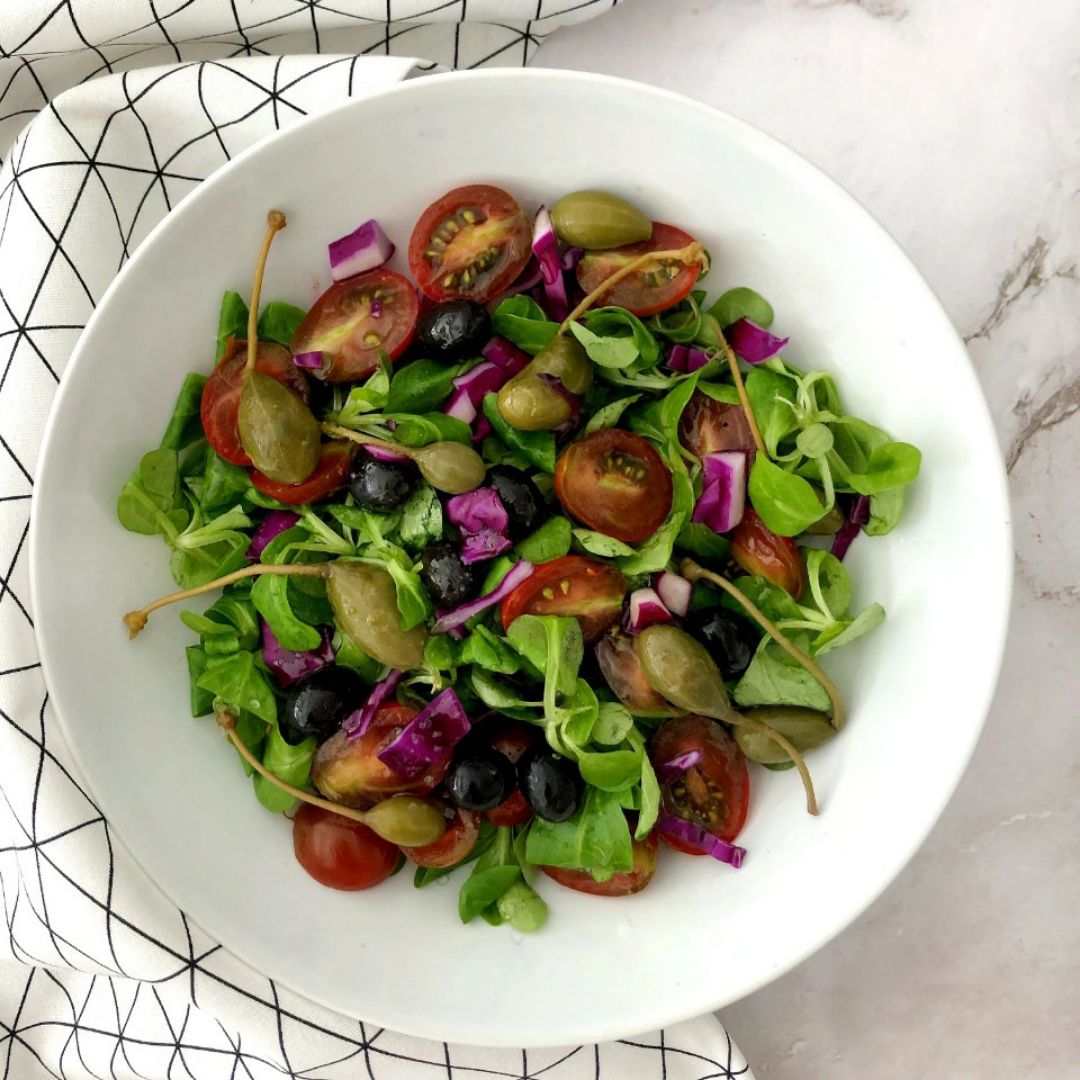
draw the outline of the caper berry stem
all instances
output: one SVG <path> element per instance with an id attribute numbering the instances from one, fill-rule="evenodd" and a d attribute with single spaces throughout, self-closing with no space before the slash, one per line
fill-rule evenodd
<path id="1" fill-rule="evenodd" d="M 681 564 L 681 574 L 692 582 L 704 579 L 716 585 L 735 599 L 747 612 L 781 647 L 822 684 L 830 699 L 833 710 L 833 726 L 839 731 L 846 721 L 846 711 L 840 691 L 835 684 L 816 662 L 799 650 L 755 604 L 729 581 L 718 574 L 702 567 L 693 560 L 686 557 Z"/>
<path id="2" fill-rule="evenodd" d="M 247 356 L 244 370 L 246 374 L 254 369 L 257 353 L 257 328 L 262 284 L 269 251 L 276 232 L 286 227 L 287 221 L 285 215 L 277 210 L 270 210 L 267 216 L 267 229 L 256 265 L 248 316 L 247 339 Z"/>
<path id="3" fill-rule="evenodd" d="M 768 725 L 736 712 L 729 722 L 747 727 L 752 730 L 758 731 L 777 743 L 795 765 L 803 784 L 807 803 L 807 812 L 813 816 L 817 816 L 819 811 L 812 779 L 802 754 L 796 748 L 787 737 Z"/>
<path id="4" fill-rule="evenodd" d="M 297 564 L 283 565 L 257 564 L 245 567 L 202 585 L 173 593 L 157 599 L 140 609 L 129 612 L 122 617 L 128 628 L 132 640 L 144 628 L 151 613 L 164 606 L 210 592 L 246 578 L 269 574 L 296 576 L 327 576 L 329 563 L 314 564 Z"/>
<path id="5" fill-rule="evenodd" d="M 582 300 L 561 324 L 558 333 L 563 334 L 567 333 L 571 324 L 591 308 L 602 295 L 625 278 L 650 262 L 667 259 L 688 264 L 705 258 L 704 247 L 699 242 L 695 241 L 683 248 L 644 253 L 631 261 L 610 275 L 595 289 Z"/>
<path id="6" fill-rule="evenodd" d="M 262 777 L 276 787 L 301 801 L 365 825 L 385 839 L 400 846 L 420 846 L 437 841 L 445 830 L 444 821 L 441 829 L 432 828 L 430 836 L 420 839 L 418 844 L 414 832 L 406 837 L 391 824 L 383 820 L 383 815 L 358 810 L 340 805 L 289 784 L 269 771 L 240 738 L 236 730 L 237 716 L 228 710 L 221 710 L 217 716 L 217 721 L 229 740 L 247 763 Z M 425 805 L 430 805 L 413 796 L 402 795 L 395 798 Z M 436 815 L 431 815 L 434 824 Z"/>
<path id="7" fill-rule="evenodd" d="M 720 330 L 718 347 L 724 356 L 729 369 L 753 438 L 758 452 L 768 457 L 767 451 L 759 428 L 748 398 L 737 357 L 726 340 L 722 330 Z"/>

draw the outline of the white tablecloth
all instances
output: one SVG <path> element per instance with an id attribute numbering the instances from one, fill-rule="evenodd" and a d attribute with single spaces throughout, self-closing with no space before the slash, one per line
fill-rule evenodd
<path id="1" fill-rule="evenodd" d="M 737 1049 L 712 1017 L 618 1043 L 547 1051 L 499 1051 L 426 1042 L 375 1028 L 302 1000 L 239 962 L 161 896 L 121 848 L 74 770 L 50 710 L 35 648 L 26 551 L 30 500 L 41 429 L 72 346 L 107 284 L 153 226 L 204 177 L 254 140 L 340 100 L 443 65 L 525 64 L 538 42 L 559 25 L 599 15 L 614 0 L 60 0 L 3 0 L 0 10 L 0 411 L 0 900 L 7 932 L 0 934 L 0 1076 L 20 1080 L 38 1077 L 293 1077 L 448 1078 L 485 1076 L 650 1080 L 751 1075 Z"/>

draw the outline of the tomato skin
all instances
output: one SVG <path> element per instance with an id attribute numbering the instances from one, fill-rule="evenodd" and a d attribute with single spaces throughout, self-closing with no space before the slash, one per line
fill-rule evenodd
<path id="1" fill-rule="evenodd" d="M 749 773 L 746 761 L 734 740 L 716 721 L 696 715 L 684 715 L 667 720 L 656 732 L 649 747 L 650 760 L 658 767 L 682 754 L 695 750 L 701 753 L 700 762 L 674 780 L 661 782 L 661 793 L 664 810 L 691 821 L 726 841 L 732 842 L 741 830 L 748 812 L 750 788 Z M 702 854 L 681 841 L 664 835 L 662 839 L 675 849 L 691 854 Z"/>
<path id="2" fill-rule="evenodd" d="M 592 642 L 620 617 L 626 589 L 626 580 L 617 568 L 584 556 L 568 555 L 537 566 L 532 574 L 503 600 L 501 610 L 503 628 L 507 629 L 516 618 L 524 614 L 576 616 L 580 622 L 585 642 Z"/>
<path id="3" fill-rule="evenodd" d="M 416 224 L 410 239 L 408 254 L 409 268 L 422 293 L 434 301 L 465 297 L 485 304 L 501 293 L 518 277 L 531 255 L 531 225 L 517 201 L 504 190 L 490 185 L 467 185 L 449 191 L 426 208 Z M 462 282 L 463 270 L 471 275 L 468 285 Z M 476 263 L 478 256 L 485 264 L 482 269 Z M 473 222 L 466 220 L 469 214 L 479 219 Z"/>
<path id="4" fill-rule="evenodd" d="M 287 504 L 296 505 L 316 502 L 328 497 L 346 484 L 350 465 L 353 457 L 353 446 L 345 441 L 324 443 L 315 471 L 298 485 L 289 485 L 275 481 L 253 468 L 249 469 L 249 477 L 254 487 L 265 494 Z"/>
<path id="5" fill-rule="evenodd" d="M 353 891 L 367 889 L 379 884 L 391 875 L 401 856 L 396 846 L 381 838 L 366 826 L 335 813 L 304 803 L 293 820 L 293 840 L 295 857 L 307 873 L 322 885 L 340 890 Z"/>
<path id="6" fill-rule="evenodd" d="M 622 306 L 641 318 L 655 314 L 675 305 L 688 295 L 698 278 L 702 265 L 700 261 L 682 267 L 672 280 L 660 286 L 646 284 L 644 277 L 651 272 L 648 264 L 601 295 L 597 305 Z M 650 251 L 683 249 L 695 239 L 679 228 L 654 221 L 651 239 L 611 250 L 587 253 L 579 262 L 576 273 L 578 281 L 585 293 L 589 294 L 601 286 L 608 277 L 634 259 Z"/>
<path id="7" fill-rule="evenodd" d="M 323 352 L 324 368 L 316 375 L 328 382 L 348 382 L 362 380 L 377 369 L 381 352 L 385 352 L 391 362 L 398 358 L 412 341 L 419 315 L 419 302 L 414 287 L 404 276 L 383 267 L 332 284 L 315 302 L 295 332 L 290 346 L 292 354 Z M 375 316 L 372 306 L 377 300 L 382 310 Z M 370 334 L 375 340 L 364 340 Z"/>
<path id="8" fill-rule="evenodd" d="M 669 716 L 678 711 L 649 685 L 641 662 L 633 645 L 633 638 L 614 626 L 594 645 L 597 661 L 606 682 L 619 701 L 634 714 L 644 716 Z"/>
<path id="9" fill-rule="evenodd" d="M 391 702 L 380 707 L 367 731 L 356 740 L 348 740 L 344 731 L 339 731 L 317 748 L 311 771 L 312 783 L 322 795 L 343 805 L 364 809 L 392 794 L 405 793 L 424 795 L 434 790 L 443 779 L 448 763 L 437 766 L 412 781 L 406 781 L 377 758 L 378 752 L 396 737 L 417 712 L 413 707 Z"/>
<path id="10" fill-rule="evenodd" d="M 512 826 L 521 825 L 531 820 L 534 815 L 533 811 L 519 789 L 515 789 L 502 803 L 487 811 L 484 816 L 489 823 L 495 826 Z"/>
<path id="11" fill-rule="evenodd" d="M 238 429 L 238 414 L 247 354 L 247 341 L 230 339 L 222 356 L 204 387 L 200 403 L 200 418 L 204 433 L 211 448 L 223 459 L 235 465 L 250 466 L 252 461 L 243 448 Z M 291 389 L 306 402 L 309 396 L 309 388 L 305 374 L 293 364 L 291 354 L 279 344 L 259 341 L 256 354 L 255 370 L 274 379 Z"/>
<path id="12" fill-rule="evenodd" d="M 506 757 L 515 766 L 525 752 L 539 740 L 540 734 L 537 727 L 516 721 L 506 721 L 492 725 L 493 731 L 484 741 L 492 749 Z M 523 824 L 532 819 L 534 812 L 520 791 L 516 788 L 503 802 L 484 813 L 485 819 L 494 826 L 514 826 Z M 483 738 L 485 732 L 482 726 L 476 733 Z"/>
<path id="13" fill-rule="evenodd" d="M 650 537 L 668 516 L 673 498 L 673 485 L 671 473 L 656 450 L 641 436 L 621 429 L 607 428 L 590 434 L 570 444 L 558 458 L 554 475 L 555 494 L 565 510 L 588 527 L 625 542 L 638 542 Z"/>
<path id="14" fill-rule="evenodd" d="M 742 405 L 715 401 L 700 390 L 696 390 L 681 415 L 678 431 L 679 442 L 687 449 L 700 458 L 710 453 L 737 450 L 747 451 L 751 464 L 756 448 L 752 433 Z"/>
<path id="15" fill-rule="evenodd" d="M 630 872 L 617 873 L 605 882 L 596 882 L 587 871 L 545 866 L 539 867 L 545 874 L 560 885 L 595 896 L 609 897 L 630 895 L 642 891 L 651 881 L 655 873 L 658 846 L 655 833 L 651 833 L 644 841 L 633 840 L 633 868 Z"/>
<path id="16" fill-rule="evenodd" d="M 779 536 L 770 531 L 755 511 L 747 507 L 740 523 L 730 534 L 732 559 L 748 574 L 761 576 L 786 590 L 797 601 L 807 585 L 804 559 L 796 544 L 789 538 Z"/>
<path id="17" fill-rule="evenodd" d="M 435 868 L 454 865 L 468 856 L 476 845 L 482 816 L 472 811 L 456 807 L 447 807 L 445 811 L 447 819 L 447 829 L 441 838 L 433 843 L 418 847 L 402 848 L 403 853 L 417 866 Z"/>

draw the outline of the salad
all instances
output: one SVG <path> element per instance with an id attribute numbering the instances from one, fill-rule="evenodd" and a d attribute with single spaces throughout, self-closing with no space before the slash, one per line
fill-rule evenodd
<path id="1" fill-rule="evenodd" d="M 486 184 L 450 190 L 420 215 L 408 244 L 410 279 L 386 266 L 396 248 L 374 219 L 328 246 L 333 282 L 307 311 L 279 299 L 260 306 L 263 270 L 284 214 L 270 212 L 249 304 L 232 290 L 222 298 L 212 370 L 187 374 L 161 444 L 144 455 L 118 497 L 118 519 L 130 531 L 164 538 L 177 591 L 123 617 L 133 638 L 157 608 L 214 594 L 213 602 L 179 611 L 198 640 L 186 648 L 193 717 L 215 716 L 265 809 L 290 817 L 296 860 L 318 882 L 340 889 L 368 889 L 410 863 L 418 889 L 459 869 L 459 917 L 534 931 L 547 920 L 536 873 L 583 893 L 617 897 L 646 888 L 657 870 L 658 844 L 739 868 L 746 853 L 738 844 L 758 769 L 792 770 L 812 815 L 819 810 L 805 755 L 836 736 L 845 723 L 844 699 L 819 662 L 876 627 L 886 616 L 879 603 L 855 611 L 844 555 L 858 535 L 881 536 L 895 527 L 920 466 L 920 451 L 846 411 L 833 377 L 789 364 L 767 300 L 746 286 L 708 295 L 709 254 L 693 236 L 604 191 L 571 192 L 530 219 L 510 193 Z"/>

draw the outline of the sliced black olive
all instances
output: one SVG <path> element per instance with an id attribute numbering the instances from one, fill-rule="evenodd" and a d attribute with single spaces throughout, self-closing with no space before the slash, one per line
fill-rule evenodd
<path id="1" fill-rule="evenodd" d="M 489 810 L 504 801 L 513 790 L 515 781 L 514 768 L 505 756 L 491 749 L 471 748 L 468 753 L 452 764 L 445 781 L 451 799 L 458 807 L 479 812 Z"/>
<path id="2" fill-rule="evenodd" d="M 717 665 L 724 679 L 734 679 L 740 677 L 748 668 L 758 644 L 762 632 L 746 620 L 719 608 L 712 608 L 703 611 L 691 613 L 687 627 L 707 648 Z"/>
<path id="3" fill-rule="evenodd" d="M 524 471 L 505 465 L 494 465 L 487 470 L 487 482 L 494 487 L 509 516 L 511 537 L 517 538 L 528 535 L 542 524 L 545 514 L 545 501 L 537 486 Z"/>
<path id="4" fill-rule="evenodd" d="M 524 755 L 520 760 L 517 767 L 519 787 L 523 795 L 538 817 L 548 821 L 557 822 L 567 820 L 578 810 L 582 798 L 584 785 L 576 765 L 543 745 L 538 745 Z"/>
<path id="5" fill-rule="evenodd" d="M 349 473 L 349 490 L 358 505 L 367 510 L 378 512 L 389 512 L 403 505 L 415 488 L 418 474 L 411 462 L 384 461 L 361 449 L 353 461 Z"/>
<path id="6" fill-rule="evenodd" d="M 421 316 L 417 326 L 417 340 L 425 351 L 434 358 L 450 361 L 455 361 L 479 356 L 482 348 L 491 337 L 491 318 L 485 306 L 469 299 L 455 299 L 435 304 Z"/>
<path id="7" fill-rule="evenodd" d="M 482 581 L 480 564 L 467 565 L 462 562 L 457 546 L 449 541 L 430 545 L 423 550 L 420 557 L 421 568 L 419 572 L 422 583 L 437 606 L 441 608 L 454 608 L 473 598 L 476 594 Z"/>
<path id="8" fill-rule="evenodd" d="M 346 668 L 333 665 L 323 668 L 291 687 L 285 698 L 279 721 L 279 729 L 286 742 L 297 745 L 311 735 L 321 742 L 333 735 L 347 716 L 362 704 L 367 694 L 367 689 L 357 674 Z"/>

